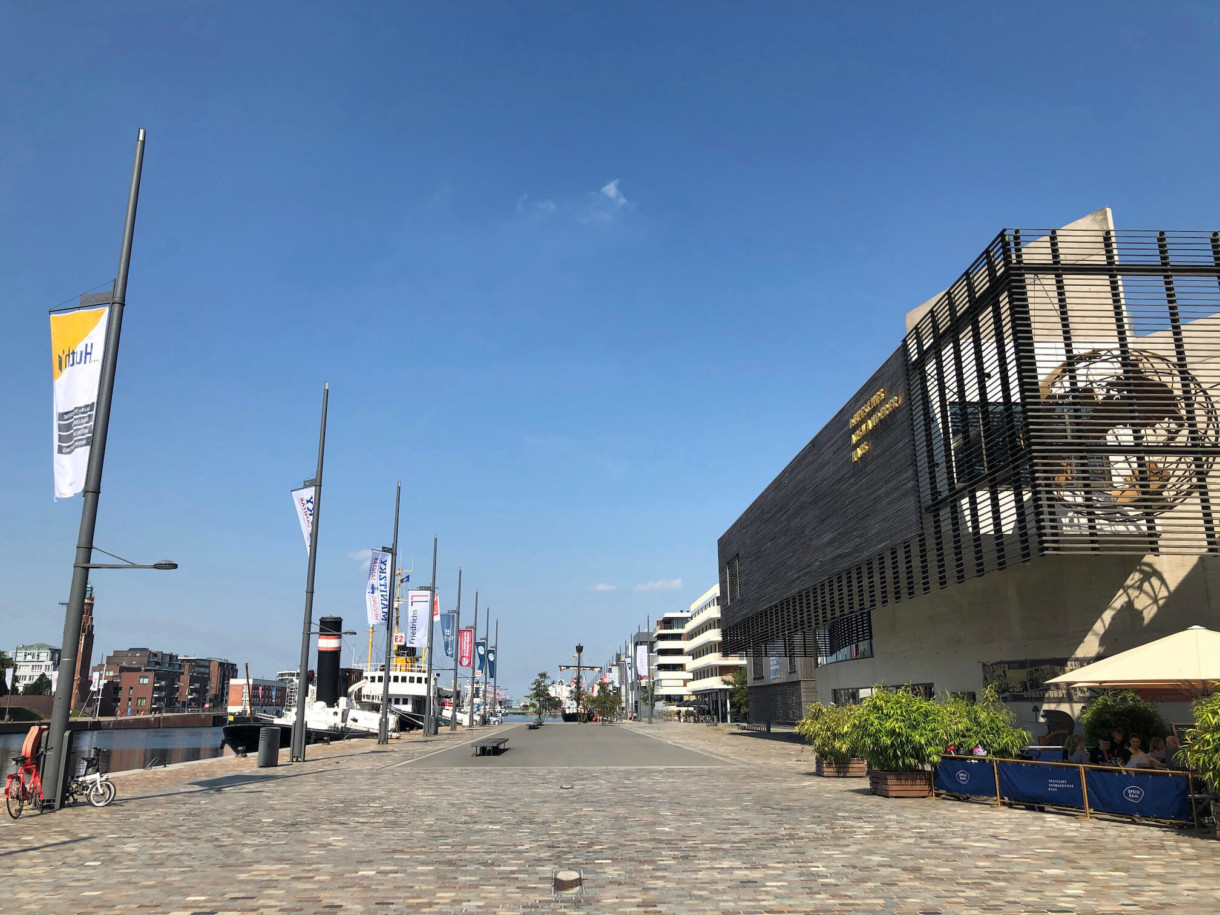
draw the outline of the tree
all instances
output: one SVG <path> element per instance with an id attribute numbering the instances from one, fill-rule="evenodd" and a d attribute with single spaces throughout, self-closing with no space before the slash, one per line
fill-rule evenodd
<path id="1" fill-rule="evenodd" d="M 1165 737 L 1169 730 L 1154 704 L 1140 698 L 1137 692 L 1130 690 L 1108 690 L 1101 693 L 1079 717 L 1087 741 L 1093 746 L 1101 736 L 1109 737 L 1113 729 L 1122 729 L 1125 737 L 1138 736 L 1146 747 L 1152 737 Z"/>
<path id="2" fill-rule="evenodd" d="M 5 672 L 14 666 L 14 661 L 4 651 L 0 650 L 0 696 L 6 696 L 9 691 L 6 683 Z"/>
<path id="3" fill-rule="evenodd" d="M 550 690 L 552 683 L 547 673 L 543 671 L 538 674 L 531 685 L 531 689 L 528 695 L 531 707 L 537 715 L 539 720 L 559 706 L 559 700 L 551 694 Z"/>
<path id="4" fill-rule="evenodd" d="M 748 721 L 749 711 L 749 700 L 747 674 L 744 667 L 739 667 L 732 676 L 723 678 L 725 683 L 730 687 L 730 713 L 734 719 L 740 722 Z"/>
<path id="5" fill-rule="evenodd" d="M 603 682 L 598 684 L 596 693 L 590 700 L 589 704 L 592 709 L 596 713 L 603 724 L 615 719 L 620 707 L 620 700 L 618 695 L 608 683 Z"/>
<path id="6" fill-rule="evenodd" d="M 37 679 L 26 685 L 22 693 L 24 695 L 49 695 L 51 692 L 51 679 L 44 673 L 39 675 Z"/>

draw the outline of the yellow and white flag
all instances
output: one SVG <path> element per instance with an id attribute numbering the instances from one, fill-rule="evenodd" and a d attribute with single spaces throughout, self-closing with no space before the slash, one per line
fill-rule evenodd
<path id="1" fill-rule="evenodd" d="M 55 436 L 54 473 L 55 498 L 66 498 L 83 491 L 92 440 L 109 309 L 103 307 L 50 315 L 51 326 Z"/>

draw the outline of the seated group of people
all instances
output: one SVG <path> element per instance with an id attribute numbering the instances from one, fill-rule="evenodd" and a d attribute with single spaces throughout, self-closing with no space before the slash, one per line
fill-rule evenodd
<path id="1" fill-rule="evenodd" d="M 1132 768 L 1186 769 L 1185 761 L 1180 758 L 1181 748 L 1175 734 L 1166 738 L 1154 737 L 1145 749 L 1139 736 L 1133 736 L 1127 741 L 1122 730 L 1115 730 L 1110 737 L 1100 737 L 1097 748 L 1085 749 L 1082 735 L 1072 735 L 1067 738 L 1063 750 L 1063 761 L 1073 763 Z"/>

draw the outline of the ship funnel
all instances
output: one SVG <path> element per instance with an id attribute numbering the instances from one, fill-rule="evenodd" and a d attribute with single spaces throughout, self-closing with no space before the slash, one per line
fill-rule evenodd
<path id="1" fill-rule="evenodd" d="M 342 618 L 335 616 L 320 617 L 319 625 L 316 700 L 324 703 L 328 707 L 336 707 L 339 695 L 339 673 L 341 648 Z"/>

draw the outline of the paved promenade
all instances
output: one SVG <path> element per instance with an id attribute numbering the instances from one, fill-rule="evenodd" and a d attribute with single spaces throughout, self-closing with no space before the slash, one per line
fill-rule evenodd
<path id="1" fill-rule="evenodd" d="M 1220 843 L 1172 830 L 938 800 L 893 800 L 871 797 L 862 781 L 815 778 L 810 754 L 794 743 L 702 725 L 550 725 L 535 731 L 518 724 L 433 738 L 406 737 L 383 749 L 365 741 L 311 749 L 306 763 L 257 770 L 253 756 L 117 776 L 120 798 L 105 810 L 82 807 L 0 823 L 0 912 L 481 913 L 549 910 L 618 913 L 977 912 L 1220 912 Z M 583 870 L 587 891 L 580 897 L 553 897 L 550 888 L 555 869 Z M 510 738 L 504 756 L 473 758 L 465 743 L 492 733 Z"/>

